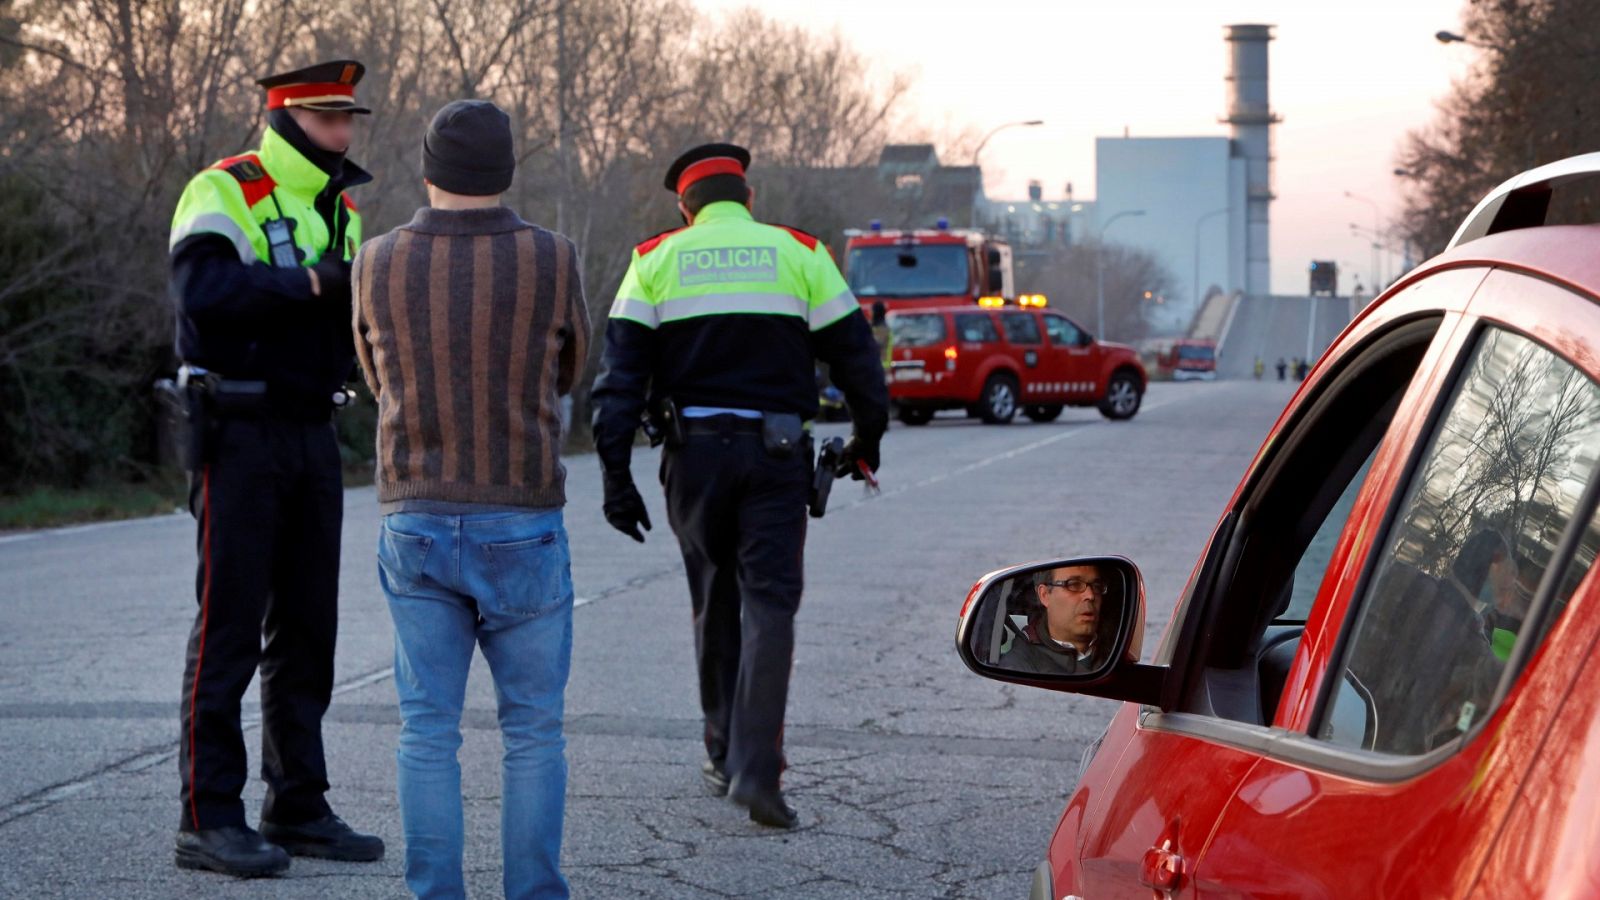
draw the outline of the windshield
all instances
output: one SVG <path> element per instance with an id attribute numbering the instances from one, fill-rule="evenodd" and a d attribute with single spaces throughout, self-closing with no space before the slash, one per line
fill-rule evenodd
<path id="1" fill-rule="evenodd" d="M 932 346 L 943 342 L 946 338 L 945 320 L 942 314 L 898 314 L 888 318 L 888 322 L 894 346 L 910 348 Z"/>
<path id="2" fill-rule="evenodd" d="M 847 259 L 848 283 L 857 297 L 915 297 L 966 294 L 969 284 L 968 254 L 965 245 L 951 244 L 872 246 L 852 248 Z"/>
<path id="3" fill-rule="evenodd" d="M 1214 349 L 1206 346 L 1182 345 L 1177 348 L 1177 358 L 1185 360 L 1202 360 L 1209 361 L 1214 359 Z"/>

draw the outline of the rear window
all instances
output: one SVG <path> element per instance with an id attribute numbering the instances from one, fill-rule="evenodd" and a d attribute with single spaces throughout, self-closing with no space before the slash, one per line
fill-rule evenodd
<path id="1" fill-rule="evenodd" d="M 989 315 L 980 313 L 959 314 L 954 317 L 956 330 L 960 341 L 965 342 L 996 342 L 1000 339 L 992 319 Z"/>
<path id="2" fill-rule="evenodd" d="M 888 323 L 894 346 L 910 348 L 925 347 L 940 344 L 946 340 L 947 334 L 944 316 L 939 314 L 900 314 L 889 318 Z"/>

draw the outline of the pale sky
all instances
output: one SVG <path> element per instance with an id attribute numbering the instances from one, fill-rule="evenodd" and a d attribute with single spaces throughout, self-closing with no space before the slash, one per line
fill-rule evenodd
<path id="1" fill-rule="evenodd" d="M 1228 57 L 1223 25 L 1245 23 L 1275 24 L 1277 37 L 1269 50 L 1271 106 L 1283 119 L 1275 134 L 1277 199 L 1271 209 L 1274 292 L 1304 293 L 1304 265 L 1313 258 L 1338 260 L 1365 273 L 1371 268 L 1369 242 L 1350 235 L 1351 221 L 1372 228 L 1373 207 L 1344 196 L 1346 190 L 1375 200 L 1384 221 L 1400 208 L 1399 182 L 1392 174 L 1397 148 L 1406 131 L 1432 121 L 1434 104 L 1467 69 L 1476 51 L 1458 44 L 1440 45 L 1432 35 L 1442 29 L 1459 31 L 1464 0 L 1116 0 L 1036 2 L 1017 0 L 806 0 L 780 3 L 743 0 L 693 0 L 711 15 L 747 6 L 820 32 L 838 29 L 884 73 L 903 71 L 916 76 L 911 102 L 917 118 L 940 131 L 985 130 L 1012 120 L 1044 119 L 1044 127 L 1011 129 L 993 137 L 982 154 L 987 194 L 997 198 L 1023 197 L 1029 178 L 1042 180 L 1047 199 L 1061 196 L 1069 180 L 1081 199 L 1094 194 L 1094 137 L 1122 135 L 1125 126 L 1135 136 L 1224 135 Z"/>

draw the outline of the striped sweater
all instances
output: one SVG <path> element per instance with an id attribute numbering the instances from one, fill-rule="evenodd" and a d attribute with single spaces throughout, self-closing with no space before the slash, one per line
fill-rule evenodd
<path id="1" fill-rule="evenodd" d="M 568 238 L 526 223 L 506 207 L 454 211 L 424 207 L 406 224 L 363 245 L 353 263 L 353 322 L 357 355 L 366 381 L 378 401 L 377 475 L 380 504 L 414 500 L 540 508 L 563 506 L 565 471 L 558 454 L 563 438 L 559 401 L 581 377 L 591 331 L 575 246 Z"/>

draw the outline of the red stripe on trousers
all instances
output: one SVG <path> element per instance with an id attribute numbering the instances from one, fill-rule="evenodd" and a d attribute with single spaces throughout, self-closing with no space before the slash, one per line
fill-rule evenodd
<path id="1" fill-rule="evenodd" d="M 212 579 L 211 552 L 211 525 L 213 517 L 209 500 L 209 466 L 203 472 L 202 505 L 205 517 L 202 546 L 202 564 L 204 572 L 200 633 L 194 678 L 191 690 L 189 741 L 190 764 L 189 768 L 190 786 L 191 825 L 197 832 L 201 828 L 195 799 L 196 787 L 196 743 L 195 739 L 198 689 L 201 676 Z"/>

